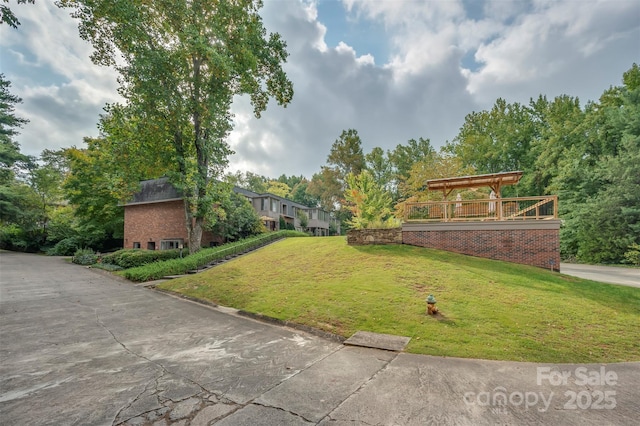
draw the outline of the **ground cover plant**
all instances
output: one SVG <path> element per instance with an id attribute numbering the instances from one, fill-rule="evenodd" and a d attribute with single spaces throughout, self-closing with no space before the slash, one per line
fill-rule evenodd
<path id="1" fill-rule="evenodd" d="M 351 247 L 342 236 L 284 240 L 203 273 L 162 283 L 159 287 L 212 302 L 310 326 L 346 337 L 360 330 L 412 337 L 407 352 L 446 356 L 541 362 L 613 362 L 640 361 L 640 289 L 599 283 L 559 274 L 537 268 L 403 245 Z M 427 316 L 425 299 L 430 293 L 436 296 L 442 317 Z"/>

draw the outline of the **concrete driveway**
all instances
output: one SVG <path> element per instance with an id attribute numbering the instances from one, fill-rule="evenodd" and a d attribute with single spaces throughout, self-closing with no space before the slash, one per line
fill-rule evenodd
<path id="1" fill-rule="evenodd" d="M 0 253 L 0 423 L 8 425 L 297 425 L 467 425 L 504 424 L 633 425 L 640 417 L 640 362 L 603 365 L 549 365 L 423 356 L 346 346 L 298 331 L 257 322 L 220 309 L 203 306 L 114 279 L 56 258 L 12 253 Z"/>
<path id="2" fill-rule="evenodd" d="M 640 288 L 640 268 L 615 267 L 595 265 L 574 264 L 560 263 L 560 270 L 561 273 L 595 281 L 636 287 Z"/>

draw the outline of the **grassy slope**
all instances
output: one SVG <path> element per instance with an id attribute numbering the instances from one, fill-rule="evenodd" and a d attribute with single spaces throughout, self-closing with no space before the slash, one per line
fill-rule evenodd
<path id="1" fill-rule="evenodd" d="M 548 362 L 611 362 L 640 360 L 640 289 L 603 284 L 562 275 L 540 269 L 408 246 L 380 246 L 350 247 L 342 237 L 288 239 L 200 274 L 167 282 L 162 287 L 228 306 L 308 325 L 345 336 L 360 330 L 410 336 L 409 352 L 437 355 L 491 359 Z M 443 316 L 436 318 L 425 315 L 425 299 L 429 293 L 434 293 Z"/>

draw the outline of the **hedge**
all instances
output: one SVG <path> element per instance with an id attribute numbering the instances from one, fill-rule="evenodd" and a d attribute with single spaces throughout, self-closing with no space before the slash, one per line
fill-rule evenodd
<path id="1" fill-rule="evenodd" d="M 308 235 L 304 233 L 295 231 L 278 231 L 246 239 L 212 248 L 203 249 L 191 255 L 181 258 L 155 262 L 125 270 L 117 273 L 134 282 L 143 282 L 158 279 L 171 275 L 182 275 L 192 270 L 196 270 L 211 263 L 225 259 L 229 257 L 248 252 L 276 240 L 289 237 L 307 237 Z"/>
<path id="2" fill-rule="evenodd" d="M 180 250 L 152 250 L 130 249 L 124 249 L 102 256 L 101 261 L 104 264 L 110 264 L 118 266 L 125 269 L 141 266 L 155 262 L 179 258 L 180 256 Z"/>

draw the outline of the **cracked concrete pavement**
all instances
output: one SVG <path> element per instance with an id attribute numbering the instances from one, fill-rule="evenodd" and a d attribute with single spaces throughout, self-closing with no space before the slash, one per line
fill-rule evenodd
<path id="1" fill-rule="evenodd" d="M 347 346 L 296 330 L 271 325 L 163 294 L 74 265 L 59 258 L 0 252 L 0 423 L 15 425 L 326 425 L 524 424 L 633 425 L 640 416 L 640 362 L 602 365 L 549 365 L 424 356 Z"/>

